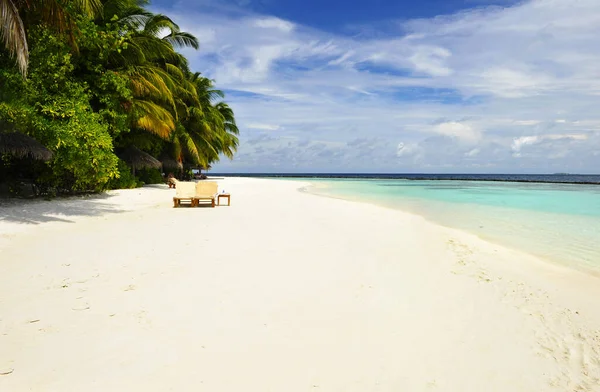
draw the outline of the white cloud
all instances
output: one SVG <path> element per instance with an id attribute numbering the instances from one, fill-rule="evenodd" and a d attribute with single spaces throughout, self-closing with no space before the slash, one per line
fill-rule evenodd
<path id="1" fill-rule="evenodd" d="M 549 135 L 545 135 L 544 137 L 545 139 L 554 140 L 568 139 L 573 140 L 586 140 L 588 139 L 588 135 L 584 134 L 567 134 L 555 135 L 551 134 Z"/>
<path id="2" fill-rule="evenodd" d="M 480 152 L 480 150 L 479 148 L 475 148 L 469 151 L 464 154 L 467 157 L 473 157 L 477 156 Z"/>
<path id="3" fill-rule="evenodd" d="M 533 145 L 540 143 L 544 141 L 562 141 L 566 140 L 579 141 L 583 141 L 588 139 L 588 135 L 584 134 L 550 134 L 546 135 L 524 136 L 517 138 L 515 138 L 512 143 L 511 148 L 513 152 L 513 156 L 517 157 L 521 156 L 521 151 L 524 146 Z M 562 150 L 559 155 L 554 157 L 563 157 L 566 152 Z"/>
<path id="4" fill-rule="evenodd" d="M 597 171 L 594 153 L 600 149 L 600 138 L 588 136 L 600 130 L 600 50 L 596 42 L 600 32 L 600 0 L 529 0 L 511 7 L 476 8 L 451 15 L 399 22 L 396 32 L 375 23 L 365 27 L 376 34 L 354 36 L 329 33 L 268 15 L 258 15 L 243 9 L 220 11 L 195 10 L 192 2 L 185 0 L 171 10 L 156 10 L 173 16 L 182 29 L 200 36 L 201 51 L 185 51 L 193 68 L 214 79 L 218 88 L 228 90 L 227 101 L 232 105 L 242 132 L 239 158 L 234 164 L 253 166 L 252 149 L 244 144 L 255 130 L 275 130 L 255 125 L 277 124 L 277 134 L 295 140 L 317 140 L 343 143 L 359 138 L 380 138 L 389 150 L 388 170 L 403 170 L 404 158 L 419 156 L 419 164 L 433 168 L 452 164 L 459 170 L 470 167 L 522 170 L 523 166 L 516 166 L 513 154 L 527 155 L 532 167 L 546 167 L 546 158 L 551 154 L 574 166 L 571 171 Z M 318 162 L 300 153 L 295 156 L 295 164 L 310 169 Z M 383 161 L 371 155 L 363 159 L 363 171 Z M 353 151 L 336 146 L 333 153 L 350 157 Z M 271 142 L 260 154 L 277 153 Z M 574 151 L 563 155 L 553 150 L 558 147 Z M 453 142 L 451 155 L 442 154 Z M 224 161 L 220 167 L 227 170 L 229 162 Z M 396 148 L 399 138 L 404 143 L 402 148 Z M 293 143 L 285 148 L 304 148 Z"/>
<path id="5" fill-rule="evenodd" d="M 514 124 L 519 125 L 537 125 L 541 123 L 541 121 L 535 120 L 516 120 L 515 119 Z"/>
<path id="6" fill-rule="evenodd" d="M 414 144 L 405 144 L 401 142 L 400 142 L 397 147 L 396 155 L 399 157 L 413 155 L 418 152 L 418 146 Z"/>
<path id="7" fill-rule="evenodd" d="M 537 74 L 533 71 L 519 70 L 503 67 L 499 67 L 485 70 L 479 74 L 481 85 L 476 87 L 483 92 L 490 93 L 505 98 L 515 98 L 541 94 L 546 87 L 551 84 L 548 77 L 544 75 Z"/>
<path id="8" fill-rule="evenodd" d="M 335 59 L 328 62 L 328 65 L 338 65 L 342 64 L 347 63 L 347 60 L 351 58 L 355 53 L 355 52 L 351 50 L 345 53 L 341 56 Z"/>
<path id="9" fill-rule="evenodd" d="M 522 136 L 524 137 L 515 138 L 512 143 L 511 148 L 515 153 L 519 153 L 524 145 L 531 145 L 537 143 L 543 139 L 539 136 Z"/>
<path id="10" fill-rule="evenodd" d="M 277 125 L 262 123 L 249 123 L 244 126 L 249 129 L 255 129 L 271 131 L 276 131 L 282 129 L 281 126 Z"/>
<path id="11" fill-rule="evenodd" d="M 272 17 L 270 18 L 265 18 L 257 19 L 253 21 L 254 26 L 262 28 L 273 28 L 287 33 L 291 32 L 294 28 L 294 24 L 290 22 L 277 18 Z"/>
<path id="12" fill-rule="evenodd" d="M 437 125 L 433 127 L 433 131 L 442 135 L 452 137 L 468 142 L 474 142 L 478 141 L 481 137 L 481 133 L 473 128 L 471 125 L 454 121 L 450 122 L 444 122 Z"/>
<path id="13" fill-rule="evenodd" d="M 445 59 L 451 56 L 451 52 L 442 47 L 432 46 L 418 46 L 414 49 L 414 53 L 410 57 L 410 61 L 413 63 L 416 70 L 425 72 L 433 76 L 447 76 L 452 74 L 452 70 L 445 66 Z"/>

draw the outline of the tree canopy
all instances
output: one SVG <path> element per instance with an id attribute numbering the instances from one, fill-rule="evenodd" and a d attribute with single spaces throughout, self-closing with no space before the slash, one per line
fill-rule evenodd
<path id="1" fill-rule="evenodd" d="M 224 156 L 231 159 L 238 146 L 238 130 L 232 109 L 223 101 L 224 93 L 215 89 L 213 81 L 190 69 L 187 59 L 176 50 L 183 48 L 199 48 L 200 44 L 194 36 L 184 31 L 166 15 L 151 13 L 145 8 L 148 2 L 141 0 L 0 0 L 0 86 L 0 125 L 0 132 L 19 132 L 36 140 L 52 152 L 48 162 L 37 162 L 33 177 L 35 183 L 61 191 L 97 191 L 113 187 L 132 186 L 120 180 L 130 178 L 129 167 L 118 157 L 134 148 L 153 156 L 183 164 L 207 167 Z M 3 152 L 0 156 L 0 164 L 5 164 L 15 157 Z"/>

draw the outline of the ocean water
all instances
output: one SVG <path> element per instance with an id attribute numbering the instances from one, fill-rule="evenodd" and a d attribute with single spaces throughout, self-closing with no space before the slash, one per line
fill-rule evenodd
<path id="1" fill-rule="evenodd" d="M 599 181 L 599 176 L 590 176 L 576 184 L 533 182 L 528 178 L 517 180 L 522 182 L 505 182 L 500 178 L 486 181 L 444 180 L 420 180 L 368 178 L 304 178 L 313 184 L 309 191 L 317 194 L 377 204 L 418 214 L 433 222 L 473 233 L 486 240 L 528 252 L 550 261 L 588 272 L 600 276 L 600 186 L 586 183 Z"/>
<path id="2" fill-rule="evenodd" d="M 306 173 L 237 173 L 215 174 L 210 175 L 216 175 L 238 177 L 283 178 L 299 178 L 306 179 L 310 178 L 319 179 L 396 179 L 419 180 L 453 180 L 503 182 L 548 183 L 600 184 L 600 175 L 584 174 L 570 174 L 566 173 L 552 174 L 451 174 L 413 173 Z"/>

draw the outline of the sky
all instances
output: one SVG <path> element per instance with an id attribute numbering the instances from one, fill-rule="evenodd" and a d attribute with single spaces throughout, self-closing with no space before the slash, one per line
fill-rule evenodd
<path id="1" fill-rule="evenodd" d="M 184 30 L 199 37 L 200 50 L 184 49 L 192 69 L 214 80 L 235 112 L 240 132 L 240 146 L 234 160 L 225 158 L 213 166 L 212 172 L 251 172 L 494 173 L 600 173 L 600 0 L 368 0 L 182 0 L 174 2 L 161 0 L 152 2 L 150 10 L 167 14 Z"/>

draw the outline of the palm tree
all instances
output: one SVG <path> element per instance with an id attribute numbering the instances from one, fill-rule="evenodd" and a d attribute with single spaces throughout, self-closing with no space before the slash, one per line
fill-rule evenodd
<path id="1" fill-rule="evenodd" d="M 26 77 L 29 57 L 29 51 L 27 41 L 26 26 L 42 22 L 60 33 L 68 32 L 72 45 L 76 50 L 76 43 L 74 37 L 74 23 L 73 16 L 66 9 L 62 1 L 56 0 L 0 0 L 0 35 L 3 39 L 5 48 L 11 56 L 15 57 L 17 65 L 22 75 Z M 103 4 L 99 0 L 72 0 L 75 11 L 91 17 L 99 13 Z"/>
<path id="2" fill-rule="evenodd" d="M 215 105 L 216 110 L 219 112 L 223 119 L 222 128 L 220 134 L 219 151 L 228 158 L 233 160 L 233 156 L 237 149 L 239 142 L 237 135 L 239 135 L 239 130 L 236 124 L 233 111 L 226 102 L 220 102 Z"/>
<path id="3" fill-rule="evenodd" d="M 157 145 L 157 137 L 166 141 L 161 155 L 167 155 L 181 162 L 188 162 L 206 167 L 212 162 L 218 161 L 220 154 L 232 158 L 238 144 L 238 131 L 231 108 L 220 100 L 224 96 L 222 92 L 215 89 L 211 80 L 191 72 L 184 56 L 177 52 L 176 48 L 189 47 L 197 49 L 199 45 L 197 39 L 189 33 L 182 32 L 177 24 L 165 15 L 150 13 L 144 9 L 140 0 L 106 0 L 104 4 L 103 20 L 113 20 L 116 15 L 124 33 L 128 35 L 126 49 L 114 54 L 107 65 L 127 77 L 133 97 L 127 105 L 132 133 L 124 139 L 125 144 Z"/>
<path id="4" fill-rule="evenodd" d="M 238 139 L 236 135 L 239 133 L 231 108 L 225 103 L 219 101 L 224 95 L 222 91 L 214 89 L 211 80 L 202 76 L 198 73 L 193 74 L 188 73 L 189 82 L 193 85 L 196 92 L 196 99 L 192 101 L 183 100 L 187 105 L 184 111 L 185 115 L 180 117 L 180 124 L 172 140 L 174 144 L 175 158 L 181 161 L 187 158 L 193 163 L 206 167 L 212 163 L 218 161 L 221 153 L 231 159 L 238 146 Z"/>
<path id="5" fill-rule="evenodd" d="M 111 60 L 117 71 L 127 76 L 134 99 L 129 103 L 131 124 L 133 128 L 142 129 L 165 139 L 176 129 L 177 110 L 176 96 L 193 95 L 193 91 L 188 92 L 185 88 L 187 84 L 181 69 L 187 70 L 187 62 L 183 56 L 175 51 L 175 47 L 189 47 L 198 48 L 198 40 L 189 33 L 181 32 L 178 25 L 165 15 L 150 13 L 135 5 L 123 10 L 119 20 L 125 31 L 129 31 L 128 48 L 120 53 L 115 54 Z M 169 33 L 161 37 L 163 30 Z M 111 9 L 115 8 L 111 3 Z"/>

